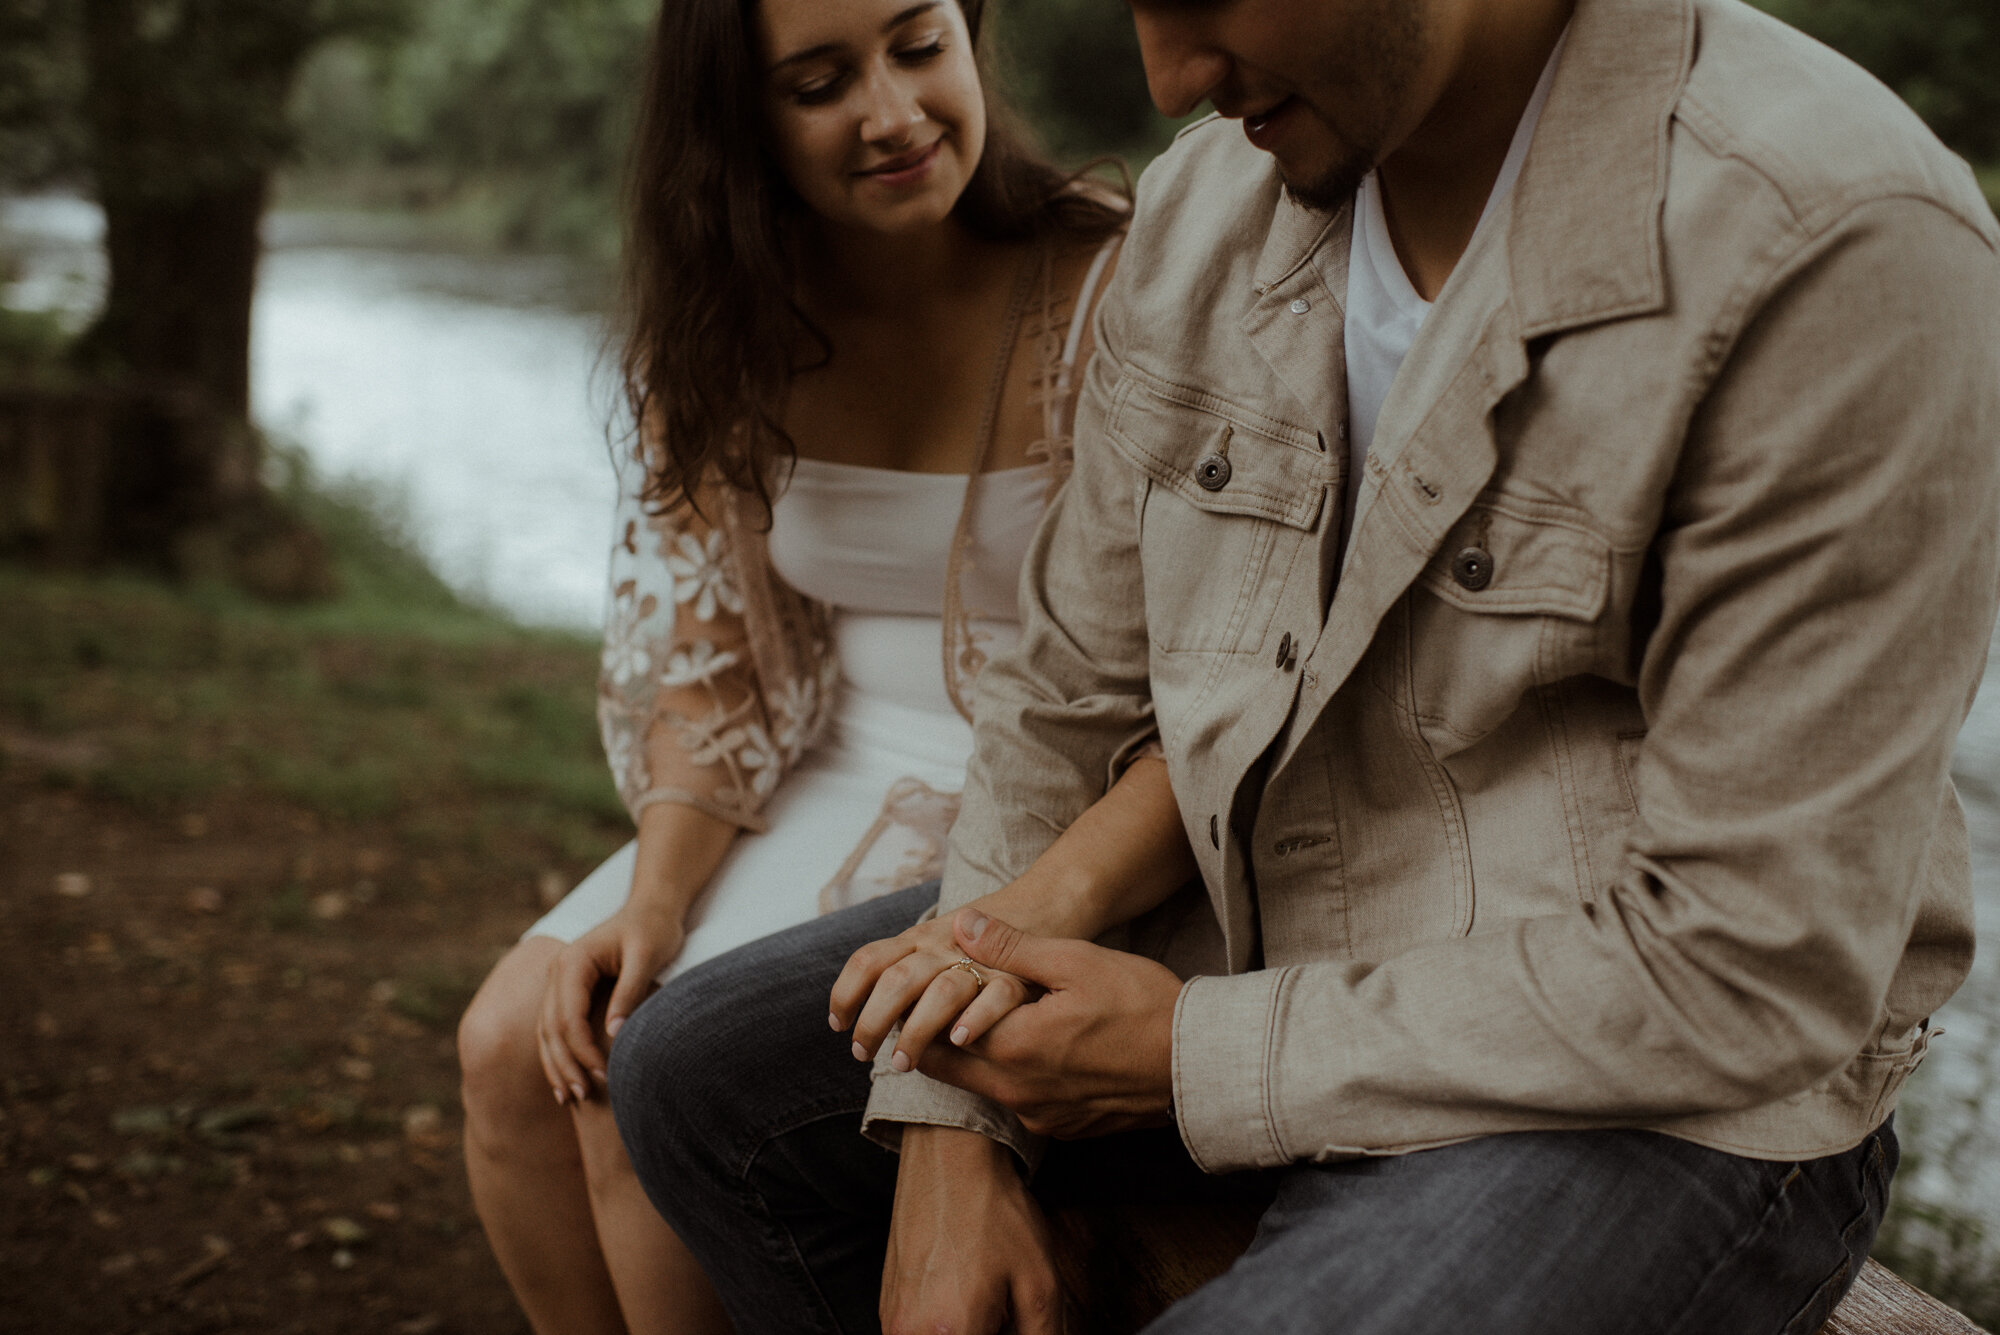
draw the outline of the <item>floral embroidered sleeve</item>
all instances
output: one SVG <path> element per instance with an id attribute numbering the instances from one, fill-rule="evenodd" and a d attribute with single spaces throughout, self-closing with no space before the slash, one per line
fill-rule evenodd
<path id="1" fill-rule="evenodd" d="M 773 720 L 758 679 L 745 612 L 743 574 L 726 526 L 711 523 L 686 506 L 654 514 L 639 496 L 645 478 L 638 458 L 621 461 L 620 500 L 610 567 L 611 598 L 605 633 L 597 706 L 603 741 L 621 797 L 635 819 L 653 802 L 685 803 L 749 830 L 764 828 L 759 812 L 785 769 L 803 748 L 804 728 L 788 719 Z M 778 691 L 779 704 L 796 691 Z"/>

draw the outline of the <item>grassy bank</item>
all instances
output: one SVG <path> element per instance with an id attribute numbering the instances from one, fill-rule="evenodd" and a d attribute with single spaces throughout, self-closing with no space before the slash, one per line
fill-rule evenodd
<path id="1" fill-rule="evenodd" d="M 332 820 L 389 819 L 408 837 L 429 841 L 473 839 L 491 827 L 533 832 L 581 858 L 598 851 L 624 821 L 595 741 L 593 645 L 580 637 L 524 629 L 459 599 L 355 504 L 321 496 L 304 506 L 332 543 L 345 593 L 334 601 L 296 609 L 271 608 L 219 587 L 181 591 L 135 578 L 57 578 L 1 569 L 0 717 L 68 761 L 46 765 L 39 781 L 88 788 L 154 811 L 219 799 L 283 798 Z"/>

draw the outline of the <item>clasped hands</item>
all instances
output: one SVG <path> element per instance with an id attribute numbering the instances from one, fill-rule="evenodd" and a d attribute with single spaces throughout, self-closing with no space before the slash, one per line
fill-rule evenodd
<path id="1" fill-rule="evenodd" d="M 1035 936 L 970 905 L 854 952 L 831 991 L 829 1022 L 836 1032 L 852 1027 L 855 1058 L 870 1061 L 900 1023 L 891 1061 L 896 1070 L 916 1070 L 1004 1105 L 1032 1132 L 1069 1140 L 1166 1122 L 1170 1117 L 1172 1018 L 1182 981 L 1157 962 L 1083 941 Z M 959 963 L 969 959 L 985 982 Z"/>

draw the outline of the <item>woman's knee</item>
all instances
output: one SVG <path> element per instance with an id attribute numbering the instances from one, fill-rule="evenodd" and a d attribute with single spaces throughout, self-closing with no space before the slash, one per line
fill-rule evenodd
<path id="1" fill-rule="evenodd" d="M 469 1116 L 503 1114 L 529 1097 L 551 1104 L 537 1046 L 537 1025 L 548 961 L 562 947 L 551 939 L 531 938 L 506 955 L 488 976 L 459 1021 L 457 1043 L 464 1100 Z"/>

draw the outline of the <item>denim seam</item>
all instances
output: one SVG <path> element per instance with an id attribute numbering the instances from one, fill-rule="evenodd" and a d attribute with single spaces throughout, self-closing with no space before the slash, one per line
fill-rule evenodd
<path id="1" fill-rule="evenodd" d="M 742 1189 L 755 1203 L 757 1213 L 772 1236 L 782 1239 L 796 1266 L 796 1273 L 803 1278 L 805 1288 L 817 1303 L 825 1330 L 839 1334 L 840 1324 L 831 1302 L 821 1289 L 792 1232 L 778 1221 L 761 1192 L 749 1183 L 748 1174 L 756 1159 L 776 1140 L 815 1122 L 846 1113 L 847 1109 L 836 1107 L 829 1111 L 789 1123 L 784 1129 L 771 1132 L 753 1152 L 737 1177 Z"/>
<path id="2" fill-rule="evenodd" d="M 1799 1166 L 1795 1164 L 1786 1176 L 1778 1180 L 1776 1187 L 1757 1219 L 1723 1251 L 1702 1281 L 1695 1289 L 1679 1320 L 1665 1331 L 1665 1335 L 1676 1335 L 1687 1330 L 1686 1322 L 1699 1311 L 1700 1300 L 1721 1280 L 1726 1270 L 1736 1261 L 1755 1238 L 1769 1229 L 1775 1215 L 1785 1198 L 1788 1186 L 1799 1173 Z M 1849 1263 L 1843 1252 L 1842 1265 Z"/>

